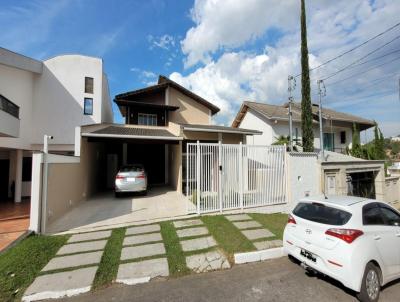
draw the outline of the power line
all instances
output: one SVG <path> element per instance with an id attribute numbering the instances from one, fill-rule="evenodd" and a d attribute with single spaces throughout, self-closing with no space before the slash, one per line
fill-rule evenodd
<path id="1" fill-rule="evenodd" d="M 394 62 L 398 60 L 400 60 L 400 57 L 397 57 L 387 62 L 385 62 L 376 66 L 374 66 L 370 68 L 353 74 L 343 79 L 341 79 L 331 83 L 328 83 L 326 86 L 328 87 L 333 86 L 337 84 L 352 78 L 361 74 L 364 74 L 370 71 L 388 64 Z"/>
<path id="2" fill-rule="evenodd" d="M 382 32 L 376 35 L 369 39 L 347 51 L 344 52 L 335 57 L 328 60 L 315 67 L 309 69 L 309 71 L 312 71 L 321 67 L 335 60 L 340 58 L 349 53 L 365 45 L 371 41 L 383 35 L 397 27 L 400 26 L 400 22 L 396 24 Z M 302 74 L 301 72 L 294 77 L 296 78 Z"/>
<path id="3" fill-rule="evenodd" d="M 335 76 L 336 75 L 346 70 L 350 67 L 360 62 L 367 57 L 380 50 L 396 40 L 400 38 L 400 35 L 397 36 L 388 42 L 384 44 L 379 47 L 368 53 L 362 57 L 354 61 L 350 64 L 347 65 L 341 69 L 331 74 L 323 79 L 322 80 L 324 81 Z"/>

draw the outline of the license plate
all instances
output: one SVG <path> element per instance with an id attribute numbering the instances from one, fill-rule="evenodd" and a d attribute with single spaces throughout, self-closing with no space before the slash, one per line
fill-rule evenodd
<path id="1" fill-rule="evenodd" d="M 316 262 L 316 256 L 310 252 L 303 249 L 301 249 L 300 254 L 302 256 L 307 259 L 311 260 L 312 262 Z"/>
<path id="2" fill-rule="evenodd" d="M 129 177 L 125 179 L 130 182 L 134 182 L 135 180 L 136 179 L 132 177 Z"/>

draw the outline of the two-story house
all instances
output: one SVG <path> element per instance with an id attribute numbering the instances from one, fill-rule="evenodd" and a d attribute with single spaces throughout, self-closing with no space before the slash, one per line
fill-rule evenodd
<path id="1" fill-rule="evenodd" d="M 77 155 L 88 150 L 95 152 L 98 159 L 91 167 L 95 169 L 101 166 L 99 173 L 95 172 L 91 174 L 96 176 L 97 189 L 108 188 L 113 188 L 114 178 L 120 165 L 131 163 L 138 163 L 143 164 L 148 174 L 149 185 L 168 185 L 178 192 L 182 192 L 185 188 L 186 143 L 191 142 L 218 142 L 235 144 L 246 141 L 246 137 L 261 133 L 259 131 L 212 125 L 212 117 L 220 110 L 216 106 L 173 81 L 163 76 L 159 76 L 158 84 L 141 89 L 120 94 L 116 96 L 114 101 L 118 106 L 122 115 L 125 119 L 125 124 L 102 124 L 85 126 L 81 127 L 81 146 L 77 146 Z"/>
<path id="2" fill-rule="evenodd" d="M 54 153 L 67 154 L 73 154 L 75 138 L 75 127 L 87 124 L 109 122 L 113 120 L 107 77 L 104 72 L 103 59 L 79 55 L 61 55 L 42 61 L 36 60 L 0 47 L 0 203 L 12 197 L 15 202 L 20 202 L 22 196 L 30 196 L 31 182 L 32 151 L 39 151 L 43 149 L 43 141 L 44 135 L 53 135 L 53 140 L 49 141 L 49 150 Z"/>
<path id="3" fill-rule="evenodd" d="M 232 127 L 239 128 L 253 129 L 261 131 L 261 135 L 255 136 L 248 139 L 248 144 L 271 145 L 277 140 L 279 136 L 289 136 L 289 121 L 288 104 L 280 105 L 275 105 L 245 101 L 242 105 L 232 123 Z M 326 108 L 322 108 L 323 126 L 323 144 L 324 150 L 341 153 L 345 153 L 346 149 L 352 142 L 353 125 L 354 123 L 359 131 L 363 131 L 372 127 L 375 125 L 374 121 Z M 293 130 L 292 136 L 295 144 L 297 142 L 301 143 L 302 139 L 301 120 L 301 107 L 300 103 L 294 103 L 292 112 Z M 317 152 L 320 148 L 320 142 L 319 119 L 318 112 L 319 106 L 316 104 L 312 104 L 314 141 L 314 147 Z"/>

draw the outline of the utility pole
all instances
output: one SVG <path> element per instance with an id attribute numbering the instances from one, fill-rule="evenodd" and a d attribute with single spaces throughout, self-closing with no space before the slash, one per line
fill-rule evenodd
<path id="1" fill-rule="evenodd" d="M 323 122 L 322 115 L 322 97 L 326 95 L 326 89 L 323 80 L 317 80 L 319 97 L 319 122 L 320 142 L 320 149 L 322 161 L 325 161 L 323 143 L 323 127 L 322 120 Z"/>
<path id="2" fill-rule="evenodd" d="M 293 101 L 292 92 L 295 88 L 296 84 L 295 78 L 293 76 L 289 75 L 288 78 L 288 91 L 289 119 L 289 146 L 291 153 L 293 150 L 293 134 L 292 115 L 292 107 Z"/>

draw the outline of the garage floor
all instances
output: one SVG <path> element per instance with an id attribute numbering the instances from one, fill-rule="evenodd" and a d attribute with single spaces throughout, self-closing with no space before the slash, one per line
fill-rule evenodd
<path id="1" fill-rule="evenodd" d="M 168 187 L 157 187 L 149 190 L 147 196 L 134 195 L 124 196 L 120 198 L 115 198 L 113 192 L 109 192 L 95 196 L 87 201 L 83 202 L 61 217 L 47 227 L 47 233 L 74 232 L 81 232 L 118 227 L 130 224 L 151 222 L 157 220 L 171 218 L 181 216 L 185 216 L 187 212 L 187 201 L 184 196 Z"/>

